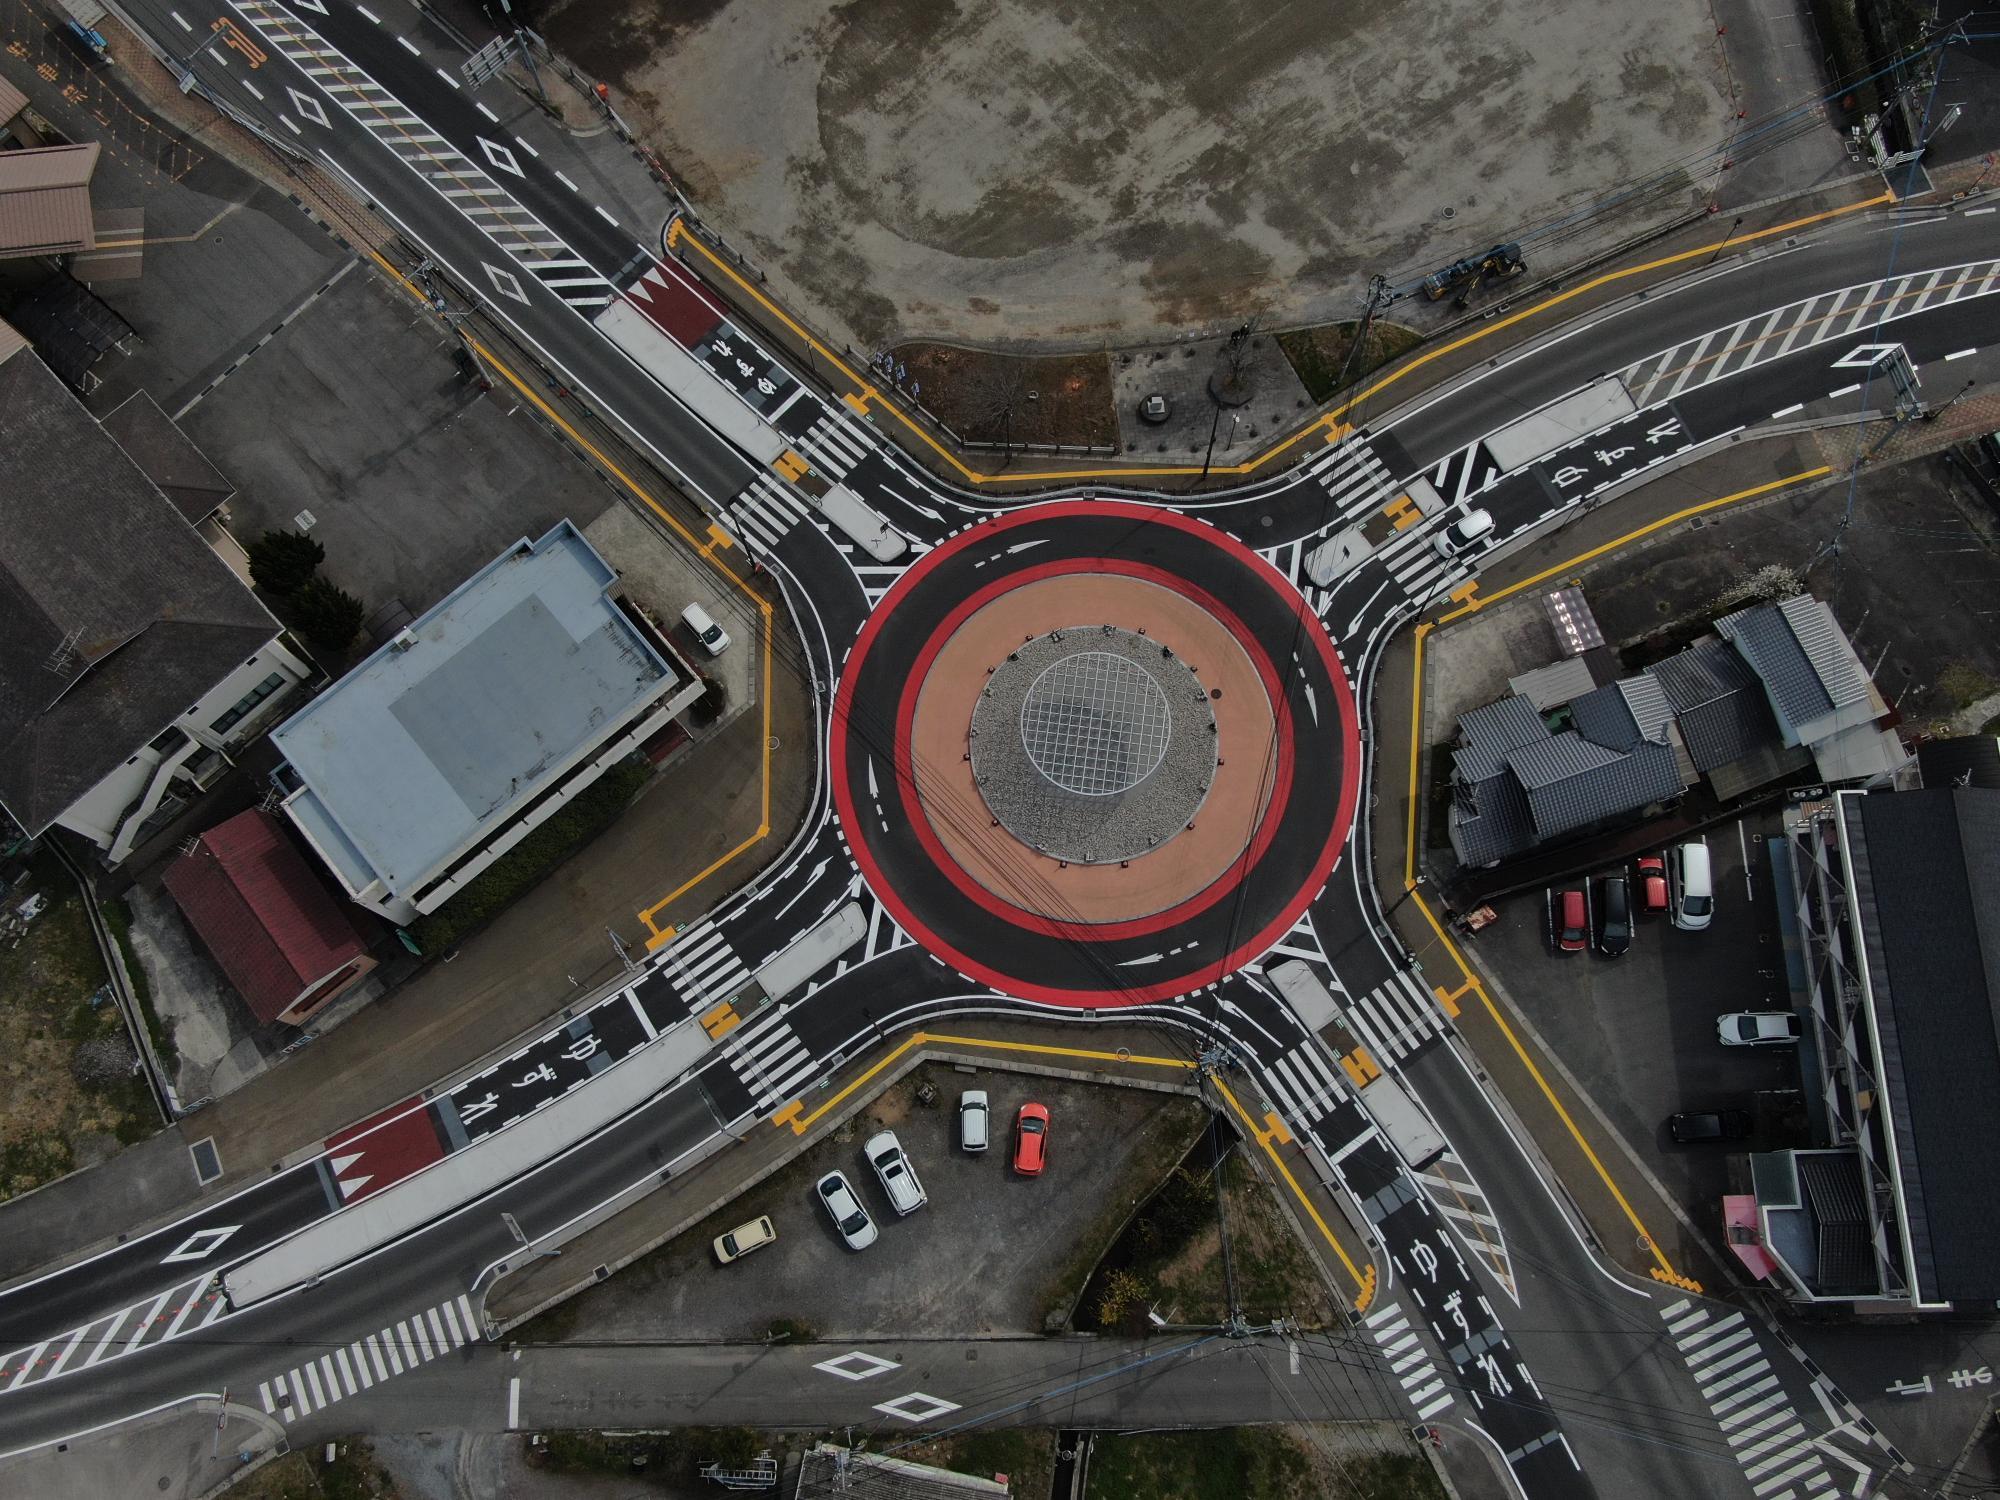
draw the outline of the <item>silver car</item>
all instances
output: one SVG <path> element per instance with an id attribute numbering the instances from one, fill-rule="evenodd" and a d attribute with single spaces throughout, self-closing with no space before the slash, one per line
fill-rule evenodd
<path id="1" fill-rule="evenodd" d="M 928 1198 L 894 1132 L 883 1131 L 868 1139 L 863 1146 L 863 1154 L 875 1172 L 890 1203 L 899 1216 L 905 1216 L 926 1204 Z"/>
<path id="2" fill-rule="evenodd" d="M 847 1246 L 856 1251 L 866 1249 L 877 1240 L 878 1230 L 843 1174 L 836 1170 L 825 1175 L 815 1183 L 815 1191 Z"/>

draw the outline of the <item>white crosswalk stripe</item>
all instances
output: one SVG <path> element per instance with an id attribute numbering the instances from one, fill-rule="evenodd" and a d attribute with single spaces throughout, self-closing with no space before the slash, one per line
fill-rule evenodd
<path id="1" fill-rule="evenodd" d="M 806 496 L 792 485 L 768 471 L 760 471 L 749 486 L 730 502 L 727 508 L 738 532 L 767 552 L 772 549 L 808 514 Z"/>
<path id="2" fill-rule="evenodd" d="M 762 1113 L 790 1101 L 823 1070 L 783 1015 L 775 1012 L 768 1016 L 752 1019 L 728 1035 L 722 1050 L 736 1076 L 752 1094 L 754 1111 Z"/>
<path id="3" fill-rule="evenodd" d="M 1424 993 L 1418 978 L 1400 970 L 1384 982 L 1360 997 L 1349 996 L 1346 1003 L 1348 1024 L 1358 1038 L 1378 1056 L 1399 1061 L 1448 1031 L 1449 1021 L 1437 1003 Z"/>
<path id="4" fill-rule="evenodd" d="M 750 984 L 752 975 L 719 929 L 705 923 L 682 932 L 661 952 L 657 964 L 667 971 L 692 1013 L 698 1014 L 723 1001 L 731 999 Z"/>
<path id="5" fill-rule="evenodd" d="M 2000 260 L 1965 263 L 1929 272 L 1855 285 L 1788 305 L 1770 313 L 1761 312 L 1733 326 L 1719 328 L 1638 361 L 1620 374 L 1640 408 L 1821 343 L 1860 336 L 1867 330 L 1936 307 L 2000 291 Z M 1884 340 L 1894 342 L 1894 331 L 1884 328 Z"/>
<path id="6" fill-rule="evenodd" d="M 257 1392 L 264 1411 L 285 1421 L 303 1417 L 482 1337 L 467 1295 L 462 1294 L 403 1322 L 394 1323 L 361 1340 L 306 1360 L 283 1374 L 258 1383 Z"/>
<path id="7" fill-rule="evenodd" d="M 613 285 L 578 259 L 532 212 L 513 199 L 486 167 L 519 176 L 519 163 L 510 145 L 480 138 L 488 162 L 483 166 L 434 132 L 422 130 L 416 116 L 390 92 L 274 0 L 231 0 L 232 6 L 267 45 L 301 67 L 347 115 L 395 155 L 434 183 L 450 183 L 440 191 L 484 234 L 563 301 L 582 310 L 604 307 L 614 296 Z M 293 90 L 293 106 L 301 115 L 323 125 L 324 107 L 306 91 Z"/>
<path id="8" fill-rule="evenodd" d="M 1392 474 L 1369 445 L 1365 432 L 1351 435 L 1332 446 L 1329 452 L 1307 464 L 1307 472 L 1327 493 L 1330 504 L 1323 530 L 1341 527 L 1369 511 L 1388 505 L 1399 493 Z"/>
<path id="9" fill-rule="evenodd" d="M 1718 1423 L 1742 1472 L 1759 1500 L 1833 1500 L 1840 1492 L 1760 1345 L 1755 1328 L 1739 1310 L 1716 1316 L 1711 1306 L 1683 1298 L 1659 1309 L 1661 1318 Z"/>
<path id="10" fill-rule="evenodd" d="M 1362 1320 L 1415 1408 L 1420 1420 L 1428 1421 L 1451 1407 L 1455 1399 L 1445 1388 L 1433 1361 L 1398 1304 L 1393 1302 L 1369 1312 Z"/>
<path id="11" fill-rule="evenodd" d="M 871 445 L 868 439 L 831 410 L 826 410 L 812 425 L 804 435 L 793 439 L 793 446 L 809 460 L 813 469 L 833 482 L 838 482 L 869 453 Z"/>

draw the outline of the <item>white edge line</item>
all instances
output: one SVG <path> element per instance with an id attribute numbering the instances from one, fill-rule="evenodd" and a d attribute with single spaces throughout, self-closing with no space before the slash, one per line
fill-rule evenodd
<path id="1" fill-rule="evenodd" d="M 1967 348 L 1944 356 L 1944 361 L 1949 362 L 1971 356 L 1977 352 L 1977 348 Z"/>
<path id="2" fill-rule="evenodd" d="M 600 205 L 594 205 L 597 213 L 614 227 L 618 227 L 618 221 L 604 208 Z"/>
<path id="3" fill-rule="evenodd" d="M 1803 410 L 1805 403 L 1796 403 L 1785 408 L 1775 411 L 1771 415 L 1771 420 L 1778 420 L 1795 414 Z"/>
<path id="4" fill-rule="evenodd" d="M 438 77 L 455 90 L 461 89 L 462 85 L 458 79 L 440 67 L 434 69 Z"/>

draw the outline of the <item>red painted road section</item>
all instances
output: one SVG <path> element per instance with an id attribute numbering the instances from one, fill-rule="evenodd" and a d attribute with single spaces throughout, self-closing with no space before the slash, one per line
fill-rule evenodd
<path id="1" fill-rule="evenodd" d="M 326 1153 L 344 1204 L 351 1204 L 401 1181 L 448 1154 L 431 1109 L 415 1097 L 344 1130 L 326 1140 Z"/>
<path id="2" fill-rule="evenodd" d="M 657 264 L 625 289 L 626 295 L 660 328 L 687 349 L 697 348 L 724 320 L 723 311 L 702 292 L 692 287 L 669 268 Z"/>

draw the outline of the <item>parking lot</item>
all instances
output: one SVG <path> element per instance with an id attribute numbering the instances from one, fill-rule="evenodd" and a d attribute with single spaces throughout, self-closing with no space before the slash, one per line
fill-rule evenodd
<path id="1" fill-rule="evenodd" d="M 1720 1196 L 1748 1180 L 1742 1153 L 1802 1143 L 1789 1092 L 1800 1087 L 1800 1054 L 1795 1046 L 1724 1046 L 1717 1036 L 1717 1017 L 1730 1012 L 1787 1009 L 1781 953 L 1762 836 L 1778 829 L 1775 813 L 1720 825 L 1708 832 L 1715 887 L 1715 918 L 1705 931 L 1683 931 L 1661 916 L 1637 915 L 1631 950 L 1620 958 L 1551 952 L 1543 892 L 1525 893 L 1498 905 L 1499 921 L 1471 937 L 1470 949 L 1661 1182 L 1701 1228 L 1720 1239 Z M 1728 1109 L 1749 1109 L 1757 1120 L 1750 1140 L 1683 1147 L 1670 1140 L 1665 1121 L 1674 1112 Z M 1750 855 L 1750 882 L 1745 885 L 1745 850 Z"/>
<path id="2" fill-rule="evenodd" d="M 1183 1095 L 927 1064 L 891 1088 L 855 1118 L 694 1228 L 521 1331 L 524 1339 L 690 1340 L 760 1338 L 781 1320 L 803 1325 L 820 1337 L 1040 1334 L 1049 1308 L 1077 1290 L 1132 1208 L 1162 1181 L 1202 1131 L 1207 1112 Z M 930 1201 L 906 1217 L 897 1218 L 861 1152 L 862 1141 L 881 1128 L 894 1129 Z M 833 1168 L 844 1172 L 881 1234 L 871 1248 L 847 1250 L 813 1193 L 813 1182 Z M 1014 1112 L 1030 1099 L 1051 1112 L 1047 1170 L 1031 1180 L 1009 1170 Z M 778 1241 L 729 1266 L 716 1265 L 710 1247 L 716 1236 L 761 1214 L 772 1217 Z M 988 1091 L 992 1145 L 980 1156 L 957 1147 L 955 1105 L 966 1088 Z M 936 1087 L 936 1102 L 927 1108 L 914 1097 L 919 1079 Z"/>

